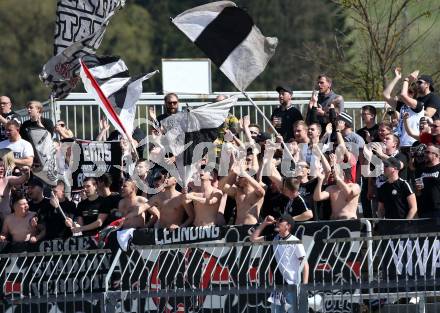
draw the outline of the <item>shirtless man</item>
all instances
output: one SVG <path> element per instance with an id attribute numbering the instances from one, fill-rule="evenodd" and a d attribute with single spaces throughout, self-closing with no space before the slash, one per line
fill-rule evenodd
<path id="1" fill-rule="evenodd" d="M 15 198 L 13 203 L 14 213 L 7 215 L 3 224 L 2 231 L 0 237 L 0 241 L 6 241 L 9 235 L 11 236 L 13 242 L 26 242 L 35 243 L 43 239 L 45 232 L 43 225 L 37 225 L 36 212 L 29 212 L 29 206 L 24 195 L 20 195 L 19 197 Z"/>
<path id="2" fill-rule="evenodd" d="M 322 192 L 322 186 L 324 178 L 324 174 L 318 173 L 318 181 L 314 191 L 313 200 L 316 201 L 321 201 L 330 199 L 331 209 L 332 209 L 331 218 L 332 220 L 343 219 L 357 219 L 357 207 L 361 189 L 358 184 L 344 181 L 344 173 L 338 166 L 334 166 L 328 181 L 334 180 L 335 184 L 329 186 Z"/>
<path id="3" fill-rule="evenodd" d="M 156 188 L 160 187 L 162 190 L 158 193 L 148 200 L 147 204 L 138 208 L 137 212 L 135 211 L 128 214 L 126 218 L 130 218 L 133 216 L 141 214 L 149 209 L 152 212 L 158 212 L 159 218 L 158 223 L 155 225 L 160 228 L 168 228 L 172 229 L 189 226 L 192 224 L 194 217 L 194 213 L 192 205 L 186 201 L 186 195 L 176 190 L 176 178 L 167 176 L 170 175 L 165 172 L 161 172 L 154 183 Z M 183 221 L 185 211 L 188 217 Z M 156 207 L 157 211 L 154 211 Z"/>
<path id="4" fill-rule="evenodd" d="M 187 203 L 193 202 L 194 208 L 194 226 L 206 226 L 215 225 L 218 218 L 220 204 L 223 195 L 222 191 L 212 186 L 212 182 L 213 178 L 210 172 L 202 170 L 200 173 L 201 184 L 200 189 L 196 192 L 191 192 L 186 195 Z"/>
<path id="5" fill-rule="evenodd" d="M 146 206 L 147 204 L 147 199 L 141 196 L 136 196 L 137 190 L 136 184 L 133 180 L 129 180 L 125 181 L 122 187 L 121 192 L 122 199 L 119 202 L 118 207 L 118 211 L 125 219 L 123 225 L 123 229 L 144 227 L 145 221 L 145 214 L 143 213 L 135 216 L 131 216 L 127 215 L 132 212 L 137 212 L 139 207 Z M 159 216 L 158 212 L 152 208 L 149 208 L 147 211 L 156 213 L 157 214 L 152 214 L 153 224 L 158 220 Z"/>
<path id="6" fill-rule="evenodd" d="M 220 189 L 231 197 L 235 199 L 236 203 L 237 213 L 235 223 L 237 225 L 252 225 L 257 224 L 260 211 L 264 200 L 265 190 L 262 183 L 260 183 L 243 170 L 239 164 L 235 163 L 232 167 L 228 175 L 220 181 Z"/>

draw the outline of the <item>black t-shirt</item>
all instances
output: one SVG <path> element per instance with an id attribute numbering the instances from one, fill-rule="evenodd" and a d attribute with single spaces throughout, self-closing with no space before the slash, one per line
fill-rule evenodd
<path id="1" fill-rule="evenodd" d="M 284 141 L 287 142 L 293 137 L 293 125 L 296 121 L 303 120 L 301 112 L 292 105 L 291 107 L 286 110 L 282 110 L 281 107 L 276 108 L 273 112 L 271 116 L 271 121 L 275 117 L 281 118 L 281 127 L 276 129 L 283 137 Z"/>
<path id="2" fill-rule="evenodd" d="M 43 200 L 37 203 L 33 201 L 29 201 L 29 210 L 37 213 L 38 220 L 38 224 L 44 225 L 46 229 L 46 235 L 45 239 L 49 240 L 57 238 L 63 238 L 66 234 L 67 228 L 63 217 L 59 210 L 50 204 L 50 199 L 44 198 Z"/>
<path id="3" fill-rule="evenodd" d="M 3 113 L 1 114 L 3 118 L 4 118 L 8 121 L 12 120 L 16 120 L 17 122 L 21 124 L 20 117 L 16 112 L 12 111 L 8 113 Z M 0 124 L 0 141 L 6 140 L 7 139 L 5 127 L 1 122 Z"/>
<path id="4" fill-rule="evenodd" d="M 417 113 L 421 112 L 424 108 L 423 103 L 419 101 L 417 101 L 417 104 L 415 108 L 410 108 L 413 112 Z M 396 104 L 396 111 L 399 112 L 400 112 L 401 108 L 405 105 L 405 103 L 401 101 L 397 101 Z"/>
<path id="5" fill-rule="evenodd" d="M 385 182 L 378 190 L 378 201 L 384 203 L 385 214 L 385 218 L 394 219 L 406 219 L 407 215 L 409 211 L 409 207 L 407 199 L 408 196 L 414 193 L 411 187 L 407 181 L 400 178 L 393 183 Z"/>
<path id="6" fill-rule="evenodd" d="M 407 179 L 408 173 L 408 160 L 407 156 L 403 153 L 399 152 L 394 157 L 403 163 L 403 167 L 399 172 L 399 177 L 405 180 Z"/>
<path id="7" fill-rule="evenodd" d="M 119 193 L 112 193 L 111 195 L 102 198 L 102 213 L 110 214 L 109 215 L 104 223 L 104 227 L 105 226 L 118 219 L 122 217 L 123 216 L 119 214 L 118 208 L 119 202 L 122 198 Z"/>
<path id="8" fill-rule="evenodd" d="M 298 196 L 293 199 L 289 199 L 289 200 L 284 209 L 284 214 L 288 214 L 292 216 L 293 217 L 301 214 L 309 210 L 305 201 L 299 194 Z"/>
<path id="9" fill-rule="evenodd" d="M 308 181 L 308 182 L 300 184 L 299 193 L 300 195 L 304 200 L 306 204 L 307 208 L 312 209 L 315 221 L 317 218 L 316 203 L 313 199 L 313 194 L 318 181 L 315 177 L 314 179 Z"/>
<path id="10" fill-rule="evenodd" d="M 23 122 L 23 123 L 20 128 L 20 134 L 22 138 L 23 139 L 28 141 L 32 143 L 32 141 L 28 134 L 29 129 L 32 128 L 41 128 L 36 121 L 26 120 L 28 121 Z M 43 118 L 42 116 L 41 121 L 41 122 L 45 129 L 48 130 L 52 137 L 54 130 L 54 126 L 53 122 L 49 119 Z"/>
<path id="11" fill-rule="evenodd" d="M 60 201 L 60 206 L 66 215 L 67 216 L 74 216 L 76 212 L 76 204 L 72 201 L 66 199 L 65 201 L 61 202 Z"/>
<path id="12" fill-rule="evenodd" d="M 363 138 L 366 143 L 367 143 L 366 136 L 366 131 L 368 131 L 370 135 L 372 142 L 379 141 L 378 132 L 379 128 L 378 124 L 375 124 L 373 127 L 369 128 L 366 127 L 366 126 L 356 131 L 357 134 Z"/>
<path id="13" fill-rule="evenodd" d="M 418 209 L 419 217 L 440 217 L 440 164 L 430 167 L 425 167 L 415 178 L 423 178 L 423 183 L 424 187 L 421 191 L 421 195 L 419 197 L 422 203 L 418 203 Z"/>
<path id="14" fill-rule="evenodd" d="M 417 96 L 417 101 L 422 102 L 425 110 L 429 107 L 436 109 L 436 111 L 434 115 L 431 117 L 434 119 L 440 118 L 440 99 L 436 94 L 432 93 L 432 92 L 424 96 L 418 97 Z"/>
<path id="15" fill-rule="evenodd" d="M 103 200 L 100 196 L 98 198 L 92 201 L 88 199 L 83 200 L 78 204 L 77 211 L 79 215 L 83 218 L 83 225 L 87 225 L 96 221 L 98 217 L 99 214 L 109 214 L 109 211 L 105 210 L 105 208 L 103 208 Z M 96 229 L 91 231 L 83 234 L 88 235 L 92 233 L 96 233 Z M 105 220 L 104 223 L 106 222 Z"/>
<path id="16" fill-rule="evenodd" d="M 266 216 L 270 215 L 276 218 L 280 217 L 289 199 L 269 186 L 268 187 L 265 194 L 264 201 L 260 213 L 260 217 L 263 221 Z"/>

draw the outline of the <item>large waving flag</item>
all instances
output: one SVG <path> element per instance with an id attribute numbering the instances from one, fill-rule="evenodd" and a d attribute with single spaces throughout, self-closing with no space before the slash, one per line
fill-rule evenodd
<path id="1" fill-rule="evenodd" d="M 278 42 L 277 38 L 265 37 L 254 24 L 252 19 L 247 13 L 236 6 L 236 4 L 230 1 L 218 1 L 193 8 L 182 13 L 171 21 L 197 46 L 212 60 L 240 91 L 244 91 L 248 86 L 265 68 L 268 62 L 275 52 Z"/>
<path id="2" fill-rule="evenodd" d="M 94 54 L 98 48 L 101 42 L 107 26 L 112 16 L 121 8 L 125 5 L 125 0 L 58 0 L 56 26 L 54 42 L 54 55 L 43 67 L 40 78 L 44 83 L 52 89 L 52 94 L 54 98 L 61 99 L 65 98 L 76 85 L 79 79 L 78 74 L 80 66 L 78 60 L 85 55 Z"/>
<path id="3" fill-rule="evenodd" d="M 166 133 L 162 139 L 162 144 L 168 150 L 172 152 L 174 156 L 177 156 L 181 163 L 183 167 L 178 169 L 184 184 L 186 185 L 191 174 L 192 169 L 191 166 L 194 165 L 193 158 L 196 146 L 200 143 L 211 143 L 218 138 L 218 129 L 224 122 L 228 114 L 230 109 L 237 101 L 237 97 L 232 97 L 218 102 L 210 103 L 188 111 L 185 111 L 174 114 L 162 120 L 161 125 Z"/>
<path id="4" fill-rule="evenodd" d="M 136 110 L 136 104 L 142 92 L 142 82 L 148 79 L 159 71 L 156 71 L 136 77 L 130 77 L 128 70 L 123 60 L 116 57 L 105 57 L 89 56 L 80 61 L 81 68 L 80 75 L 87 92 L 94 97 L 110 121 L 121 134 L 125 134 L 129 138 L 131 138 Z M 86 64 L 89 64 L 89 68 Z"/>

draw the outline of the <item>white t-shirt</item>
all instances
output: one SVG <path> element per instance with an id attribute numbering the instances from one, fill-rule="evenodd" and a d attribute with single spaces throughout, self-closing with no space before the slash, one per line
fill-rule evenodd
<path id="1" fill-rule="evenodd" d="M 11 149 L 14 155 L 15 160 L 16 159 L 20 159 L 28 157 L 34 157 L 34 151 L 32 145 L 27 141 L 23 139 L 20 139 L 15 142 L 10 142 L 9 140 L 5 140 L 0 142 L 0 149 L 7 148 Z"/>
<path id="2" fill-rule="evenodd" d="M 301 263 L 301 259 L 305 257 L 306 253 L 303 244 L 299 243 L 278 245 L 275 241 L 298 241 L 299 239 L 293 235 L 289 235 L 287 238 L 283 239 L 277 234 L 274 239 L 273 247 L 276 261 L 277 261 L 277 268 L 280 272 L 287 283 L 291 285 L 295 284 L 299 284 L 299 272 Z"/>
<path id="3" fill-rule="evenodd" d="M 400 110 L 400 114 L 401 118 L 397 127 L 397 133 L 400 139 L 400 147 L 411 147 L 416 140 L 412 137 L 408 135 L 404 126 L 402 117 L 404 113 L 409 113 L 408 124 L 409 122 L 409 128 L 413 130 L 417 134 L 419 134 L 419 124 L 420 118 L 424 116 L 423 104 L 419 103 L 418 102 L 418 106 L 414 109 L 411 108 L 405 104 L 401 106 Z"/>

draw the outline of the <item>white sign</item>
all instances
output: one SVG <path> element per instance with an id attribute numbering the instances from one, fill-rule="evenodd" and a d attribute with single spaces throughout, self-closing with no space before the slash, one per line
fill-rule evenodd
<path id="1" fill-rule="evenodd" d="M 212 90 L 211 85 L 211 63 L 209 59 L 162 59 L 162 73 L 163 93 L 173 92 L 178 93 L 211 94 Z"/>

